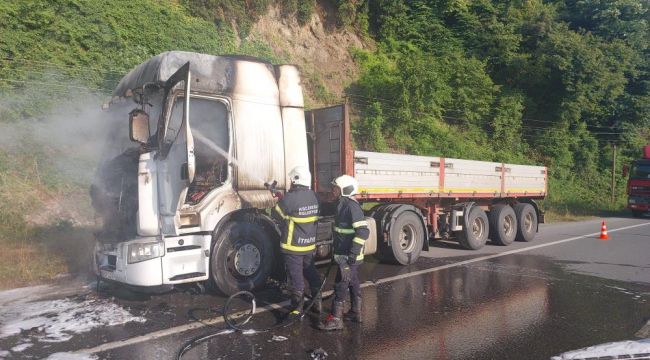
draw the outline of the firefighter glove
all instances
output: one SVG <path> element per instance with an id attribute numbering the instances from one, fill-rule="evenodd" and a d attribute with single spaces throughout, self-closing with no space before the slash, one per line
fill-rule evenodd
<path id="1" fill-rule="evenodd" d="M 343 282 L 349 282 L 351 279 L 351 271 L 350 266 L 346 263 L 342 263 L 344 264 L 339 264 L 339 269 L 342 283 Z"/>

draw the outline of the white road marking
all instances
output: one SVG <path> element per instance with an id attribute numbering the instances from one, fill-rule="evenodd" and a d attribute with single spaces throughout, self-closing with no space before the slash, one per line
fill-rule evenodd
<path id="1" fill-rule="evenodd" d="M 201 328 L 207 326 L 203 324 L 213 325 L 223 323 L 224 321 L 223 317 L 219 317 L 205 320 L 201 323 L 193 323 L 174 327 L 158 331 L 124 340 L 106 343 L 95 347 L 78 350 L 73 352 L 75 354 L 92 354 L 111 350 L 148 341 L 153 340 L 187 331 Z M 484 256 L 454 263 L 386 278 L 380 279 L 374 282 L 365 282 L 360 286 L 363 288 L 429 273 L 435 272 L 472 263 L 545 247 L 599 235 L 601 233 L 598 232 L 589 234 L 577 236 L 561 240 L 551 242 L 503 252 L 501 253 Z M 284 308 L 290 304 L 289 300 L 278 303 L 274 303 L 261 307 L 257 313 L 262 313 L 275 309 Z M 613 229 L 607 231 L 610 233 L 643 226 L 650 225 L 650 222 Z M 331 293 L 332 291 L 324 292 L 324 297 Z"/>
<path id="2" fill-rule="evenodd" d="M 391 277 L 380 279 L 373 283 L 368 284 L 368 286 L 372 285 L 381 284 L 394 281 L 401 279 L 437 271 L 481 261 L 513 254 L 536 249 L 559 244 L 593 236 L 600 235 L 600 232 L 593 233 L 551 242 L 513 250 L 507 251 L 501 253 L 484 256 L 432 268 L 418 271 L 411 272 Z M 610 230 L 607 231 L 610 233 L 642 226 L 650 225 L 650 221 L 649 223 L 643 223 Z"/>
<path id="3" fill-rule="evenodd" d="M 634 335 L 638 338 L 650 338 L 650 320 L 646 321 L 648 322 Z"/>

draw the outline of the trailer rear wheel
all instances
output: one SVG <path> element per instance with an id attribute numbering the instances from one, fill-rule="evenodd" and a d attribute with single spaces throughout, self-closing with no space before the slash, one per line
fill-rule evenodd
<path id="1" fill-rule="evenodd" d="M 461 246 L 467 249 L 477 250 L 481 248 L 485 245 L 489 231 L 489 224 L 487 215 L 479 206 L 472 206 L 469 211 L 465 222 L 466 226 L 460 232 L 458 235 L 458 240 Z"/>
<path id="2" fill-rule="evenodd" d="M 515 239 L 517 232 L 517 221 L 515 212 L 513 208 L 506 204 L 499 204 L 492 207 L 488 215 L 489 221 L 490 235 L 489 237 L 494 244 L 502 245 L 505 246 L 511 244 Z"/>
<path id="3" fill-rule="evenodd" d="M 522 241 L 529 242 L 533 240 L 536 234 L 537 230 L 537 225 L 538 221 L 536 212 L 533 206 L 529 204 L 525 203 L 519 203 L 514 205 L 514 210 L 516 215 L 517 221 L 517 230 L 516 241 Z"/>
<path id="4" fill-rule="evenodd" d="M 390 229 L 389 239 L 390 245 L 382 242 L 381 249 L 381 254 L 382 260 L 403 265 L 408 265 L 414 263 L 418 258 L 423 247 L 425 233 L 421 219 L 413 211 L 405 211 L 400 213 Z"/>
<path id="5" fill-rule="evenodd" d="M 211 277 L 218 289 L 226 295 L 230 295 L 242 290 L 249 291 L 264 285 L 271 272 L 273 261 L 273 251 L 270 239 L 261 226 L 257 224 L 242 221 L 229 223 L 219 232 L 213 245 L 210 262 Z"/>

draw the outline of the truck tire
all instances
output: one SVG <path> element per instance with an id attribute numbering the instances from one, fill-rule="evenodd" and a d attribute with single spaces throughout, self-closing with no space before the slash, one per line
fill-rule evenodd
<path id="1" fill-rule="evenodd" d="M 468 224 L 458 233 L 458 240 L 461 246 L 466 249 L 476 250 L 482 248 L 485 244 L 488 237 L 489 229 L 489 224 L 487 214 L 478 206 L 471 207 L 467 216 L 465 224 Z"/>
<path id="2" fill-rule="evenodd" d="M 633 210 L 632 209 L 632 213 L 633 217 L 638 218 L 639 218 L 643 217 L 644 213 L 643 211 Z"/>
<path id="3" fill-rule="evenodd" d="M 510 244 L 514 241 L 517 234 L 517 221 L 515 212 L 513 208 L 506 204 L 499 204 L 492 207 L 488 216 L 490 233 L 489 237 L 492 243 L 499 245 L 506 246 Z"/>
<path id="4" fill-rule="evenodd" d="M 533 240 L 536 234 L 537 230 L 537 225 L 538 221 L 536 212 L 533 206 L 529 204 L 525 203 L 519 203 L 514 205 L 514 210 L 516 215 L 517 223 L 517 231 L 516 240 L 519 241 L 529 242 Z"/>
<path id="5" fill-rule="evenodd" d="M 388 240 L 389 244 L 382 242 L 380 247 L 381 251 L 381 257 L 383 261 L 397 264 L 406 265 L 412 264 L 419 258 L 423 245 L 425 234 L 421 218 L 412 211 L 405 211 L 399 214 L 397 218 L 391 226 Z"/>
<path id="6" fill-rule="evenodd" d="M 266 282 L 273 267 L 273 253 L 272 244 L 269 237 L 260 225 L 248 222 L 234 221 L 224 226 L 222 230 L 217 234 L 212 249 L 210 264 L 210 275 L 217 288 L 223 293 L 228 296 L 242 290 L 250 291 L 263 286 Z"/>

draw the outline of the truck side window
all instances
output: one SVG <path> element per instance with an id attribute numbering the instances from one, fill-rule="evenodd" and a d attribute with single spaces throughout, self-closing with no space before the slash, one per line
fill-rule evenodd
<path id="1" fill-rule="evenodd" d="M 223 185 L 228 179 L 229 136 L 228 119 L 229 113 L 226 105 L 222 102 L 217 100 L 198 98 L 192 98 L 190 105 L 190 126 L 194 140 L 194 149 L 196 164 L 196 169 L 194 181 L 190 184 L 186 198 L 186 203 L 195 204 L 201 201 L 210 191 Z M 182 116 L 183 105 L 182 100 L 177 100 L 172 111 L 172 116 Z"/>

